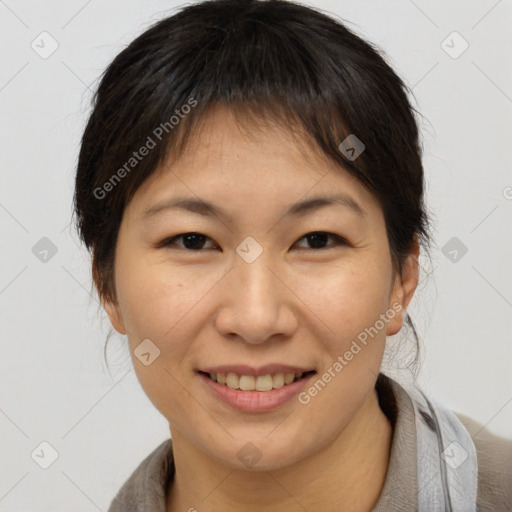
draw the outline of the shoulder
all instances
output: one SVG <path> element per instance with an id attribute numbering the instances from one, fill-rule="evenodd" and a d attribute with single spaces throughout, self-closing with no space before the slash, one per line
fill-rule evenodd
<path id="1" fill-rule="evenodd" d="M 478 477 L 477 508 L 479 512 L 485 512 L 512 511 L 512 440 L 504 438 L 494 434 L 478 422 L 462 414 L 454 412 L 471 436 L 475 445 L 478 463 Z"/>
<path id="2" fill-rule="evenodd" d="M 148 455 L 142 460 L 117 493 L 112 501 L 108 512 L 142 512 L 159 512 L 165 510 L 165 497 L 169 480 L 174 474 L 174 464 L 172 454 L 172 443 L 170 438 L 159 445 Z"/>

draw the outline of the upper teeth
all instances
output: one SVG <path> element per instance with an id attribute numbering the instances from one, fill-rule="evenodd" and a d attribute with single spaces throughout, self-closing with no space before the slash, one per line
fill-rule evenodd
<path id="1" fill-rule="evenodd" d="M 301 373 L 283 373 L 269 374 L 256 377 L 248 375 L 239 375 L 232 373 L 210 373 L 210 378 L 220 384 L 224 384 L 233 389 L 240 389 L 244 391 L 250 391 L 254 390 L 261 391 L 268 391 L 279 388 L 292 383 L 293 381 L 302 377 L 304 373 L 300 372 Z"/>

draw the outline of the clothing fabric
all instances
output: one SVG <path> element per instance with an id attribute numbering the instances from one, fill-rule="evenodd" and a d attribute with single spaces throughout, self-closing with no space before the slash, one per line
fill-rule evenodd
<path id="1" fill-rule="evenodd" d="M 478 466 L 475 445 L 468 432 L 454 413 L 439 405 L 435 407 L 421 390 L 411 390 L 409 394 L 414 410 L 416 431 L 417 479 L 420 485 L 418 495 L 418 512 L 476 512 L 476 502 L 478 475 Z"/>
<path id="2" fill-rule="evenodd" d="M 437 403 L 431 401 L 418 389 L 407 389 L 385 375 L 380 373 L 376 385 L 380 407 L 389 419 L 393 427 L 393 435 L 387 472 L 383 488 L 372 512 L 512 512 L 512 441 L 495 435 L 476 422 L 463 415 L 453 413 Z M 166 512 L 166 497 L 175 473 L 171 438 L 162 443 L 140 463 L 118 492 L 111 504 L 108 512 Z"/>

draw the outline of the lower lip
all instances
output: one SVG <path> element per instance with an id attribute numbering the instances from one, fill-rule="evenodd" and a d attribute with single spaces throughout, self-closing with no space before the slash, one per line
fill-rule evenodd
<path id="1" fill-rule="evenodd" d="M 282 406 L 298 394 L 305 385 L 315 374 L 310 374 L 290 384 L 277 389 L 263 392 L 259 391 L 248 391 L 236 390 L 212 380 L 204 374 L 198 373 L 208 388 L 225 403 L 237 410 L 245 412 L 255 412 L 253 413 L 272 411 Z"/>

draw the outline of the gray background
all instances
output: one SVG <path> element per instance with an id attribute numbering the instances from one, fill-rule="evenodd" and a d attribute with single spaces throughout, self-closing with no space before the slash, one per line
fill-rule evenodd
<path id="1" fill-rule="evenodd" d="M 111 498 L 137 464 L 169 434 L 167 424 L 145 396 L 134 375 L 122 336 L 114 336 L 110 355 L 112 378 L 102 364 L 102 349 L 109 325 L 106 315 L 98 310 L 97 296 L 91 293 L 89 260 L 70 225 L 74 168 L 91 95 L 101 71 L 128 42 L 179 3 L 172 1 L 87 1 L 47 2 L 0 0 L 1 63 L 0 94 L 1 115 L 0 230 L 3 248 L 0 252 L 1 406 L 0 510 L 12 512 L 106 511 Z M 410 311 L 417 323 L 424 348 L 419 383 L 436 400 L 481 422 L 494 432 L 512 438 L 511 239 L 512 181 L 510 158 L 512 127 L 512 75 L 509 50 L 512 44 L 512 1 L 322 1 L 312 3 L 351 22 L 349 26 L 384 49 L 391 63 L 415 92 L 416 106 L 427 119 L 422 124 L 428 203 L 435 216 L 432 264 L 428 266 Z M 59 455 L 47 470 L 39 466 L 50 462 L 51 448 L 39 444 L 46 440 Z M 470 46 L 460 55 L 465 40 Z M 48 56 L 53 44 L 59 47 Z"/>

